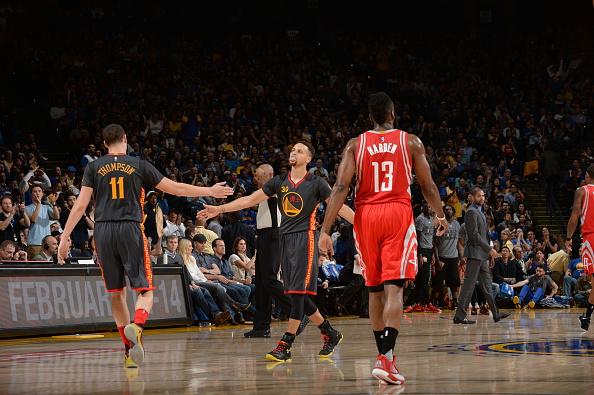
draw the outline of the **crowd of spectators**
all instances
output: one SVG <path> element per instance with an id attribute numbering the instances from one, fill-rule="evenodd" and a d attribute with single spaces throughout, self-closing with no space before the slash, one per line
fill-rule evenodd
<path id="1" fill-rule="evenodd" d="M 589 146 L 576 154 L 574 145 L 590 130 L 593 105 L 592 84 L 580 54 L 565 55 L 559 43 L 545 36 L 524 37 L 503 46 L 491 46 L 452 34 L 417 35 L 409 33 L 382 34 L 378 37 L 337 33 L 318 39 L 298 35 L 224 34 L 208 41 L 173 33 L 165 37 L 148 33 L 106 31 L 81 36 L 57 33 L 8 64 L 8 68 L 22 64 L 45 79 L 49 88 L 44 131 L 18 127 L 19 111 L 8 112 L 0 121 L 0 192 L 2 199 L 0 234 L 2 257 L 26 258 L 44 257 L 58 237 L 78 193 L 85 165 L 105 153 L 100 135 L 101 128 L 111 122 L 123 125 L 128 135 L 129 153 L 151 162 L 167 177 L 199 186 L 225 180 L 236 189 L 231 200 L 255 191 L 254 170 L 259 164 L 270 163 L 278 174 L 288 173 L 288 147 L 299 139 L 311 139 L 317 153 L 309 171 L 334 183 L 341 151 L 348 140 L 370 127 L 366 106 L 368 94 L 379 89 L 386 90 L 396 102 L 398 127 L 419 136 L 426 146 L 427 158 L 444 204 L 451 207 L 452 219 L 462 223 L 470 188 L 480 185 L 487 195 L 486 211 L 492 239 L 503 256 L 513 253 L 523 270 L 511 276 L 495 274 L 496 281 L 513 277 L 518 284 L 532 269 L 541 251 L 545 260 L 560 249 L 559 241 L 535 223 L 522 184 L 529 179 L 547 183 L 555 192 L 560 184 L 567 195 L 583 182 L 585 168 L 594 159 Z M 254 249 L 255 208 L 217 218 L 207 223 L 197 223 L 194 216 L 204 203 L 217 204 L 215 198 L 177 198 L 153 190 L 147 196 L 145 232 L 152 242 L 154 254 L 176 261 L 172 240 L 207 238 L 202 251 L 210 256 L 217 256 L 215 240 L 221 240 L 228 251 L 221 256 L 228 259 L 237 237 L 243 237 L 246 249 L 234 254 L 245 283 Z M 339 226 L 335 236 L 337 243 L 335 261 L 351 273 L 321 284 L 341 285 L 356 289 L 355 299 L 362 297 L 361 276 L 352 273 L 356 254 Z M 72 233 L 73 254 L 92 254 L 93 211 L 91 207 Z M 58 130 L 57 139 L 68 143 L 69 151 L 80 153 L 48 169 L 50 149 L 38 146 L 47 130 Z M 442 304 L 446 298 L 433 299 L 422 286 L 414 295 L 422 305 Z M 416 181 L 411 186 L 415 215 L 421 216 L 422 195 Z M 435 266 L 422 282 L 437 289 Z M 350 305 L 354 295 L 347 291 L 343 304 Z M 211 316 L 226 311 L 223 304 Z M 566 159 L 577 154 L 571 166 Z M 249 303 L 243 294 L 238 300 Z"/>

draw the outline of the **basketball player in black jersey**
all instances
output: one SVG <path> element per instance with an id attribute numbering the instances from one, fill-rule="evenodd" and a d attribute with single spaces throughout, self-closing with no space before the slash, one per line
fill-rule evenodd
<path id="1" fill-rule="evenodd" d="M 95 199 L 95 225 L 94 236 L 98 261 L 101 268 L 107 292 L 110 293 L 113 316 L 125 347 L 124 367 L 137 367 L 144 361 L 144 349 L 142 343 L 142 330 L 153 304 L 153 290 L 155 289 L 147 241 L 143 231 L 143 210 L 145 195 L 143 185 L 154 187 L 172 195 L 195 197 L 202 196 L 225 197 L 232 194 L 233 190 L 222 183 L 209 187 L 199 187 L 175 182 L 165 177 L 149 162 L 126 155 L 127 139 L 124 129 L 120 125 L 112 124 L 104 128 L 102 134 L 108 154 L 88 164 L 85 169 L 80 193 L 72 209 L 65 226 L 58 252 L 60 262 L 66 257 L 68 248 L 66 243 L 74 227 L 80 219 L 93 195 Z M 130 324 L 130 314 L 126 302 L 125 275 L 127 275 L 131 286 L 138 294 L 133 322 Z"/>
<path id="2" fill-rule="evenodd" d="M 260 189 L 251 195 L 220 206 L 206 206 L 198 215 L 207 218 L 211 218 L 219 214 L 254 206 L 276 194 L 281 214 L 280 234 L 281 266 L 285 293 L 291 299 L 291 311 L 287 330 L 275 349 L 265 356 L 270 360 L 282 362 L 291 360 L 291 347 L 304 314 L 321 330 L 324 345 L 319 353 L 319 357 L 329 357 L 342 339 L 342 334 L 333 328 L 323 317 L 310 297 L 317 294 L 318 252 L 317 243 L 318 233 L 315 227 L 315 216 L 319 203 L 328 200 L 331 190 L 328 184 L 324 179 L 308 173 L 306 167 L 314 155 L 314 149 L 310 142 L 302 141 L 295 144 L 291 151 L 289 161 L 292 170 L 285 176 L 276 176 L 271 179 Z M 352 223 L 354 218 L 354 212 L 344 204 L 339 212 L 340 216 Z"/>

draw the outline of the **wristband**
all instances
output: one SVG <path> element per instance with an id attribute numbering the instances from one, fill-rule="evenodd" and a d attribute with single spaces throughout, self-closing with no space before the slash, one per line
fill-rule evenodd
<path id="1" fill-rule="evenodd" d="M 441 218 L 437 216 L 436 215 L 436 219 L 439 221 L 442 221 L 446 219 L 445 213 L 444 216 Z"/>
<path id="2" fill-rule="evenodd" d="M 572 239 L 572 237 L 567 237 L 566 236 L 565 241 L 571 241 Z"/>

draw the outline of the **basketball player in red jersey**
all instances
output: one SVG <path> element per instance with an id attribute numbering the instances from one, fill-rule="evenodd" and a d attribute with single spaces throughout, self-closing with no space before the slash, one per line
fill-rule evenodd
<path id="1" fill-rule="evenodd" d="M 369 290 L 369 314 L 379 353 L 372 375 L 390 384 L 404 385 L 404 378 L 395 366 L 396 358 L 393 354 L 402 314 L 403 302 L 403 289 L 407 280 L 414 280 L 417 269 L 417 243 L 411 201 L 410 187 L 413 168 L 425 198 L 437 215 L 438 225 L 437 236 L 443 235 L 449 226 L 442 208 L 438 190 L 432 179 L 423 144 L 418 137 L 393 128 L 395 113 L 393 102 L 386 93 L 380 92 L 370 96 L 369 103 L 370 118 L 375 128 L 350 140 L 344 149 L 335 184 L 327 207 L 318 247 L 323 253 L 331 250 L 332 243 L 329 234 L 338 212 L 348 193 L 352 178 L 356 172 L 356 188 L 354 233 L 356 246 L 359 252 L 362 272 Z"/>
<path id="2" fill-rule="evenodd" d="M 585 274 L 590 276 L 591 283 L 594 289 L 594 189 L 594 165 L 590 165 L 587 170 L 585 177 L 586 185 L 577 189 L 574 198 L 571 215 L 567 225 L 566 242 L 569 247 L 572 243 L 572 238 L 578 224 L 578 220 L 581 215 L 581 231 L 582 235 L 581 256 Z M 588 331 L 592 314 L 594 310 L 594 291 L 589 294 L 587 310 L 585 314 L 579 317 L 581 327 L 584 331 Z"/>

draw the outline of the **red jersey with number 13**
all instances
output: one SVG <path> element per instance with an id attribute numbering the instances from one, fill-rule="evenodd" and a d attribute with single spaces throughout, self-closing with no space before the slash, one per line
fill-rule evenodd
<path id="1" fill-rule="evenodd" d="M 411 205 L 411 197 L 410 186 L 412 179 L 412 159 L 408 147 L 408 133 L 395 129 L 384 131 L 368 131 L 358 136 L 358 150 L 356 154 L 357 176 L 356 196 L 355 203 L 357 208 L 366 205 L 389 203 L 399 203 Z"/>

